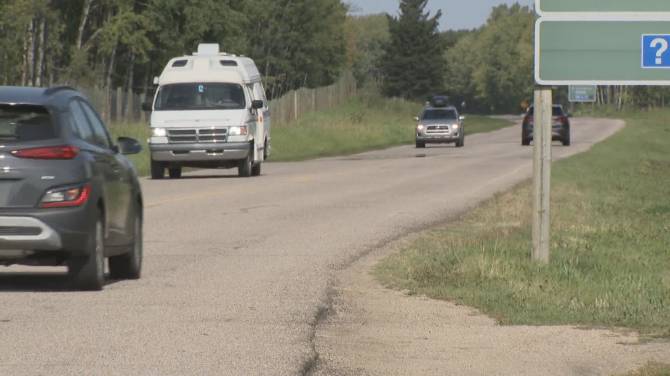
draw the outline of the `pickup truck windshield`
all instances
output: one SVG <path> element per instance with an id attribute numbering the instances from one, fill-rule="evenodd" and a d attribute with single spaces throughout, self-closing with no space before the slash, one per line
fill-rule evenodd
<path id="1" fill-rule="evenodd" d="M 183 84 L 173 84 L 162 86 L 159 91 L 155 106 L 155 111 L 203 110 L 227 110 L 242 109 L 246 108 L 246 100 L 242 86 L 237 84 L 221 83 L 187 83 Z"/>
<path id="2" fill-rule="evenodd" d="M 14 106 L 0 104 L 0 142 L 20 143 L 25 142 L 40 141 L 53 139 L 57 137 L 55 128 L 50 115 L 44 107 L 36 106 L 26 106 L 22 105 Z"/>
<path id="3" fill-rule="evenodd" d="M 441 110 L 437 110 L 434 109 L 430 110 L 426 110 L 422 116 L 422 120 L 457 120 L 458 118 L 457 112 L 454 110 L 447 110 L 449 109 Z"/>

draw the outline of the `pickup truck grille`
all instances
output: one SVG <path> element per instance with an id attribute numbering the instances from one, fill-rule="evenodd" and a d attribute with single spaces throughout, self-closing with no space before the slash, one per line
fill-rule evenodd
<path id="1" fill-rule="evenodd" d="M 42 233 L 42 229 L 38 227 L 0 227 L 0 236 L 37 236 Z"/>
<path id="2" fill-rule="evenodd" d="M 173 144 L 188 143 L 225 143 L 227 140 L 227 128 L 207 128 L 203 129 L 168 129 L 168 142 Z"/>

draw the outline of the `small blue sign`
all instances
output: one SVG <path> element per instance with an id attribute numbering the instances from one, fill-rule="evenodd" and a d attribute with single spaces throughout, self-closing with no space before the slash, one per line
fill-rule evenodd
<path id="1" fill-rule="evenodd" d="M 670 34 L 665 34 L 661 35 L 642 35 L 642 68 L 663 68 L 670 69 Z"/>
<path id="2" fill-rule="evenodd" d="M 204 93 L 205 91 L 205 86 L 203 85 L 199 85 L 198 88 L 198 92 L 200 93 Z"/>

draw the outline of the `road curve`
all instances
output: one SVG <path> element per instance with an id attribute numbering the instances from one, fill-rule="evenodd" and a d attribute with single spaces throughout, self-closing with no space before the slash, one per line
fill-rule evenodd
<path id="1" fill-rule="evenodd" d="M 63 269 L 30 269 L 13 267 L 0 270 L 0 375 L 300 375 L 309 370 L 315 357 L 313 340 L 315 322 L 329 305 L 329 288 L 335 271 L 344 268 L 369 251 L 420 226 L 444 220 L 531 176 L 532 148 L 520 146 L 520 128 L 516 126 L 491 133 L 469 136 L 463 149 L 439 146 L 420 151 L 408 146 L 351 156 L 296 163 L 266 164 L 263 178 L 239 179 L 231 175 L 232 171 L 202 171 L 181 180 L 143 181 L 146 205 L 145 268 L 142 281 L 111 282 L 101 294 L 66 291 Z M 554 154 L 559 159 L 585 150 L 624 127 L 621 121 L 576 118 L 573 122 L 573 147 L 554 146 Z"/>

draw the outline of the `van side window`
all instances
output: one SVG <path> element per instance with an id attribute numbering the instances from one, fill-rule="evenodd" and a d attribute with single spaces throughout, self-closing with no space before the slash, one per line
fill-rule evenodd
<path id="1" fill-rule="evenodd" d="M 267 102 L 264 88 L 260 82 L 258 82 L 253 85 L 253 87 L 254 99 L 258 100 L 262 100 L 265 102 L 267 107 Z"/>
<path id="2" fill-rule="evenodd" d="M 90 124 L 81 106 L 77 100 L 73 100 L 69 105 L 70 113 L 71 130 L 81 139 L 89 143 L 94 144 L 93 132 Z"/>
<path id="3" fill-rule="evenodd" d="M 93 133 L 94 144 L 107 149 L 111 149 L 111 141 L 106 129 L 104 125 L 97 114 L 86 102 L 80 101 L 80 103 L 84 110 L 90 122 Z"/>

